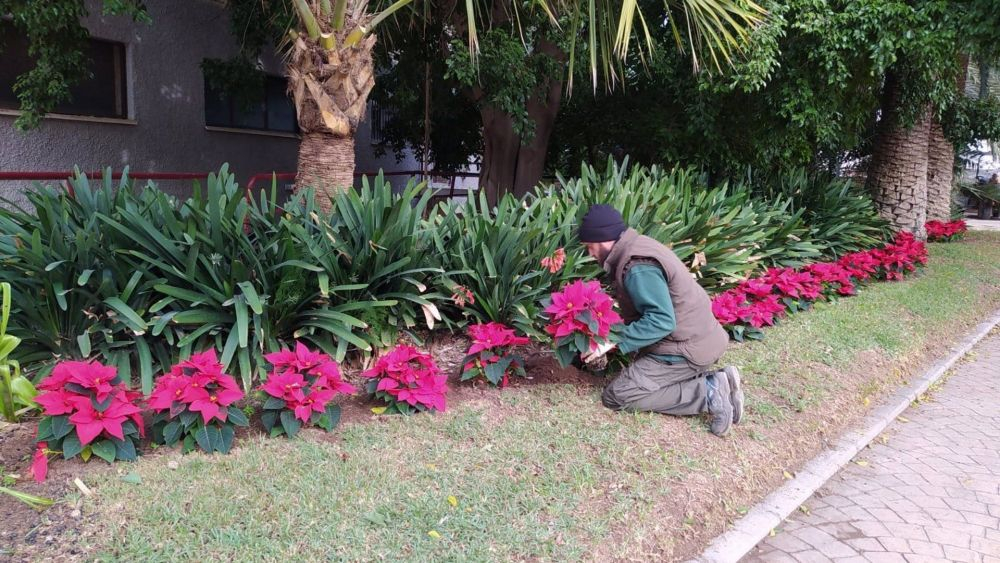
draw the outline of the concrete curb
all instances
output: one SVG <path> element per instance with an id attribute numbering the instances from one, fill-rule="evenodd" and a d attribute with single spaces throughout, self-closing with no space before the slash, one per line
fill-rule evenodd
<path id="1" fill-rule="evenodd" d="M 789 515 L 805 502 L 822 486 L 874 439 L 921 394 L 939 379 L 993 329 L 1000 323 L 1000 309 L 955 346 L 947 357 L 940 360 L 870 414 L 859 429 L 849 431 L 840 437 L 834 445 L 811 460 L 794 477 L 755 506 L 726 532 L 715 538 L 704 552 L 694 561 L 717 563 L 735 563 L 747 554 Z"/>

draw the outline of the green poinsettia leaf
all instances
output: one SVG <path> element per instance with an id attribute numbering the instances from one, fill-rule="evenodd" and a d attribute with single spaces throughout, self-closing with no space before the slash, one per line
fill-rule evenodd
<path id="1" fill-rule="evenodd" d="M 293 438 L 301 428 L 301 424 L 299 420 L 295 418 L 294 413 L 291 411 L 286 410 L 281 412 L 280 419 L 282 427 L 289 438 Z"/>
<path id="2" fill-rule="evenodd" d="M 62 443 L 63 459 L 70 459 L 79 454 L 82 450 L 84 448 L 75 432 L 66 436 Z"/>
<path id="3" fill-rule="evenodd" d="M 93 454 L 110 463 L 114 462 L 116 457 L 116 451 L 115 444 L 109 440 L 102 440 L 102 441 L 91 444 Z"/>
<path id="4" fill-rule="evenodd" d="M 228 415 L 227 417 L 228 421 L 237 426 L 245 427 L 249 425 L 249 421 L 245 414 L 241 410 L 233 406 L 228 407 Z"/>

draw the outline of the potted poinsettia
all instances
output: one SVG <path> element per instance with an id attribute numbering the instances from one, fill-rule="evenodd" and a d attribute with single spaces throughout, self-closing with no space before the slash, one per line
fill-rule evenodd
<path id="1" fill-rule="evenodd" d="M 407 414 L 423 411 L 445 411 L 447 406 L 447 378 L 440 370 L 429 354 L 424 353 L 409 345 L 399 345 L 387 354 L 380 357 L 372 368 L 362 374 L 371 379 L 367 386 L 367 391 L 388 404 L 383 412 Z"/>
<path id="2" fill-rule="evenodd" d="M 153 441 L 170 446 L 181 443 L 183 452 L 188 453 L 197 447 L 208 453 L 218 452 L 226 454 L 230 451 L 235 434 L 235 426 L 248 426 L 249 422 L 243 412 L 233 404 L 243 398 L 244 394 L 234 379 L 223 371 L 214 349 L 193 356 L 173 366 L 169 372 L 160 377 L 148 401 L 149 407 L 155 414 L 152 419 Z"/>
<path id="3" fill-rule="evenodd" d="M 463 362 L 463 370 L 461 381 L 482 377 L 495 386 L 507 387 L 511 375 L 525 376 L 524 359 L 514 352 L 514 348 L 529 343 L 529 338 L 517 336 L 514 330 L 501 323 L 491 322 L 484 324 L 469 325 L 467 331 L 472 343 Z"/>
<path id="4" fill-rule="evenodd" d="M 61 454 L 65 460 L 79 455 L 86 462 L 94 455 L 109 462 L 118 460 L 133 461 L 137 458 L 136 445 L 145 432 L 138 404 L 141 395 L 125 388 L 115 366 L 106 366 L 97 362 L 65 361 L 57 364 L 50 375 L 37 386 L 44 392 L 34 399 L 42 407 L 44 416 L 38 426 L 37 438 L 38 446 L 32 467 L 33 476 L 40 481 L 45 479 L 49 454 Z"/>
<path id="5" fill-rule="evenodd" d="M 267 380 L 260 388 L 268 396 L 263 407 L 262 423 L 271 436 L 283 435 L 294 437 L 303 424 L 313 424 L 330 432 L 340 419 L 340 406 L 330 402 L 338 394 L 354 394 L 355 387 L 344 381 L 338 364 L 325 354 L 311 350 L 302 343 L 296 343 L 295 351 L 285 350 L 265 355 L 265 359 L 274 367 Z"/>
<path id="6" fill-rule="evenodd" d="M 595 349 L 610 338 L 614 326 L 621 323 L 623 319 L 613 310 L 614 302 L 602 289 L 599 282 L 578 280 L 565 286 L 559 291 L 552 294 L 544 310 L 550 320 L 544 330 L 553 337 L 557 360 L 564 367 L 571 364 L 575 356 Z"/>

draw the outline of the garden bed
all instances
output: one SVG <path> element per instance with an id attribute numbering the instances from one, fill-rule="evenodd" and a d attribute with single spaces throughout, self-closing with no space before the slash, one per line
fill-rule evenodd
<path id="1" fill-rule="evenodd" d="M 711 437 L 702 421 L 647 414 L 612 413 L 599 406 L 599 378 L 570 369 L 560 370 L 549 355 L 529 354 L 528 379 L 502 391 L 453 383 L 446 414 L 378 418 L 362 400 L 345 405 L 343 425 L 328 435 L 311 430 L 295 441 L 244 436 L 230 456 L 181 455 L 157 448 L 134 465 L 54 461 L 46 485 L 19 481 L 18 489 L 63 500 L 41 516 L 5 497 L 0 498 L 0 515 L 8 522 L 2 544 L 12 546 L 12 559 L 107 554 L 124 559 L 179 557 L 222 560 L 252 555 L 256 558 L 418 559 L 687 559 L 843 430 L 1000 304 L 1000 235 L 973 232 L 963 244 L 931 245 L 931 260 L 924 274 L 906 282 L 870 285 L 855 297 L 794 316 L 767 332 L 764 342 L 733 346 L 725 361 L 743 366 L 748 393 L 748 418 L 727 440 Z M 30 431 L 7 427 L 0 431 L 0 451 L 6 470 L 26 475 L 31 450 Z M 443 367 L 453 373 L 465 344 L 442 341 L 429 347 Z M 73 477 L 81 477 L 96 493 L 78 506 Z M 124 482 L 120 476 L 133 472 L 142 478 L 140 485 Z"/>

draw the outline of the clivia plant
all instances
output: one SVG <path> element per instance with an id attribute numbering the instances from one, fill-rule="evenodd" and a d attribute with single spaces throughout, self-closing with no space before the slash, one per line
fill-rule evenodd
<path id="1" fill-rule="evenodd" d="M 326 354 L 313 351 L 298 341 L 294 351 L 281 351 L 263 356 L 274 367 L 266 382 L 259 388 L 268 396 L 263 407 L 262 423 L 272 437 L 284 434 L 290 438 L 295 436 L 303 424 L 316 425 L 329 432 L 336 426 L 341 416 L 340 406 L 330 402 L 338 393 L 351 394 L 355 392 L 355 387 L 343 381 L 339 365 Z"/>
<path id="2" fill-rule="evenodd" d="M 529 338 L 517 336 L 514 330 L 501 323 L 491 322 L 484 324 L 476 324 L 468 327 L 467 332 L 473 342 L 463 362 L 463 370 L 461 381 L 482 377 L 495 386 L 503 387 L 507 386 L 511 375 L 525 376 L 523 357 L 514 353 L 514 348 L 529 343 Z"/>
<path id="3" fill-rule="evenodd" d="M 602 289 L 599 282 L 578 280 L 565 286 L 559 291 L 552 294 L 544 310 L 550 320 L 544 330 L 553 337 L 556 356 L 561 366 L 565 367 L 571 364 L 575 356 L 592 350 L 609 339 L 613 327 L 622 322 L 622 318 L 613 310 L 613 301 Z"/>
<path id="4" fill-rule="evenodd" d="M 32 474 L 37 481 L 43 481 L 47 473 L 49 454 L 61 453 L 64 459 L 70 459 L 78 455 L 85 461 L 96 455 L 110 463 L 117 460 L 134 461 L 137 457 L 136 445 L 144 432 L 143 420 L 137 403 L 141 395 L 126 388 L 114 367 L 95 362 L 65 361 L 56 365 L 50 375 L 37 386 L 44 392 L 35 398 L 45 415 L 38 425 L 37 439 L 38 444 L 32 465 Z"/>
<path id="5" fill-rule="evenodd" d="M 249 426 L 249 421 L 242 411 L 233 404 L 244 397 L 243 391 L 231 376 L 224 373 L 222 364 L 217 361 L 216 351 L 212 349 L 180 362 L 171 368 L 170 372 L 160 377 L 149 399 L 149 408 L 155 413 L 152 419 L 153 438 L 154 442 L 171 446 L 181 442 L 183 452 L 188 453 L 197 447 L 208 453 L 226 453 L 230 451 L 235 433 L 235 426 Z"/>
<path id="6" fill-rule="evenodd" d="M 387 402 L 387 409 L 382 412 L 408 414 L 421 411 L 446 411 L 447 377 L 440 370 L 429 354 L 424 353 L 409 345 L 399 345 L 387 354 L 380 357 L 372 368 L 364 372 L 363 376 L 371 378 L 366 391 Z"/>

